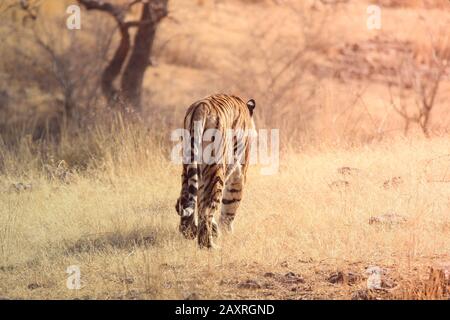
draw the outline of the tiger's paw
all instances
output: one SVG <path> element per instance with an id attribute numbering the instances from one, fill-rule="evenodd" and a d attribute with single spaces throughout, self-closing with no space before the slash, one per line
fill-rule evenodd
<path id="1" fill-rule="evenodd" d="M 192 240 L 196 238 L 198 233 L 198 227 L 194 224 L 196 223 L 180 223 L 179 228 L 179 230 L 183 235 L 186 239 Z"/>
<path id="2" fill-rule="evenodd" d="M 219 247 L 213 242 L 214 227 L 211 228 L 211 233 L 208 232 L 206 228 L 199 227 L 198 238 L 198 244 L 200 248 L 214 249 L 218 249 Z"/>

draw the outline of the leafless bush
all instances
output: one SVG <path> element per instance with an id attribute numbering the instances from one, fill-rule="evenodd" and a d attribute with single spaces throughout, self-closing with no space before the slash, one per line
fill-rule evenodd
<path id="1" fill-rule="evenodd" d="M 4 0 L 0 2 L 0 16 L 4 16 L 9 13 L 13 12 L 17 19 L 17 13 L 16 9 L 20 9 L 22 12 L 21 18 L 23 24 L 28 20 L 36 20 L 42 0 Z"/>
<path id="2" fill-rule="evenodd" d="M 325 10 L 318 11 L 305 4 L 282 4 L 291 10 L 283 12 L 290 18 L 281 16 L 281 14 L 265 17 L 263 21 L 252 33 L 251 43 L 246 43 L 246 48 L 243 52 L 239 52 L 230 63 L 232 67 L 227 81 L 234 90 L 245 96 L 255 98 L 259 107 L 257 115 L 259 123 L 275 128 L 282 128 L 294 139 L 299 137 L 298 133 L 303 133 L 320 107 L 317 97 L 317 90 L 320 85 L 319 79 L 313 76 L 311 70 L 314 66 L 316 56 L 326 45 L 323 29 L 324 25 L 329 18 L 329 11 Z M 296 30 L 291 33 L 280 34 L 278 30 L 290 30 L 289 26 L 283 26 L 284 23 L 295 23 Z"/>
<path id="3" fill-rule="evenodd" d="M 4 44 L 2 48 L 2 62 L 0 66 L 0 83 L 6 90 L 4 95 L 8 97 L 8 108 L 2 111 L 2 118 L 5 117 L 6 123 L 0 125 L 12 125 L 14 118 L 11 114 L 26 114 L 30 116 L 35 111 L 42 119 L 40 124 L 36 123 L 33 134 L 35 138 L 41 137 L 47 133 L 55 134 L 59 131 L 64 119 L 79 120 L 81 115 L 89 111 L 98 104 L 99 92 L 99 75 L 106 59 L 112 38 L 109 27 L 106 23 L 85 19 L 84 26 L 86 33 L 80 33 L 66 29 L 64 19 L 50 19 L 38 19 L 30 26 L 21 26 L 12 20 L 2 22 L 2 31 Z"/>
<path id="4" fill-rule="evenodd" d="M 410 300 L 444 300 L 448 299 L 450 291 L 450 284 L 447 270 L 438 267 L 436 268 L 430 267 L 428 277 L 423 279 L 415 278 L 405 280 L 400 289 L 394 296 L 395 299 Z"/>
<path id="5" fill-rule="evenodd" d="M 447 71 L 448 61 L 450 57 L 450 48 L 447 37 L 444 41 L 433 42 L 430 48 L 430 58 L 418 63 L 412 55 L 408 57 L 399 66 L 397 72 L 397 93 L 396 97 L 393 89 L 391 85 L 389 86 L 390 100 L 391 105 L 396 112 L 401 116 L 404 122 L 404 133 L 407 134 L 412 124 L 417 124 L 420 128 L 426 137 L 430 137 L 430 118 L 437 99 L 438 94 L 441 83 Z M 414 104 L 410 106 L 408 97 L 412 97 Z"/>

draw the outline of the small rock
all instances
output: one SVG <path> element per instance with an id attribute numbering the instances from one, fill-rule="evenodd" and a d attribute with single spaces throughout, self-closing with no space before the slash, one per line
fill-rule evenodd
<path id="1" fill-rule="evenodd" d="M 333 274 L 328 277 L 327 281 L 334 284 L 339 283 L 343 283 L 344 281 L 344 276 L 342 272 L 338 272 Z"/>
<path id="2" fill-rule="evenodd" d="M 12 191 L 14 191 L 18 193 L 26 191 L 31 191 L 32 189 L 32 184 L 25 184 L 21 182 L 17 183 L 15 183 L 11 184 L 10 189 Z"/>
<path id="3" fill-rule="evenodd" d="M 372 275 L 377 275 L 377 274 L 381 276 L 386 274 L 386 270 L 385 270 L 378 266 L 374 265 L 367 267 L 366 272 L 369 276 Z"/>
<path id="4" fill-rule="evenodd" d="M 200 298 L 200 296 L 196 293 L 195 292 L 193 293 L 188 294 L 185 298 L 185 300 L 199 300 Z"/>
<path id="5" fill-rule="evenodd" d="M 276 275 L 274 273 L 270 272 L 266 272 L 264 275 L 264 277 L 273 277 Z"/>
<path id="6" fill-rule="evenodd" d="M 350 183 L 348 181 L 344 180 L 335 180 L 337 181 L 332 181 L 329 185 L 330 188 L 335 189 L 339 189 L 346 188 L 350 186 Z"/>
<path id="7" fill-rule="evenodd" d="M 305 281 L 301 276 L 296 274 L 292 272 L 289 272 L 284 275 L 284 281 L 282 282 L 289 283 L 305 283 Z"/>
<path id="8" fill-rule="evenodd" d="M 10 265 L 6 266 L 0 266 L 0 271 L 12 271 L 16 268 L 14 266 Z"/>
<path id="9" fill-rule="evenodd" d="M 383 269 L 378 266 L 371 266 L 366 269 L 366 274 L 368 275 L 367 284 L 367 288 L 371 290 L 380 290 L 391 289 L 395 287 L 396 287 L 396 283 L 391 279 L 387 277 L 386 278 L 387 272 L 387 271 Z"/>
<path id="10" fill-rule="evenodd" d="M 381 280 L 381 288 L 384 289 L 392 289 L 396 287 L 397 285 L 392 279 L 386 278 Z"/>
<path id="11" fill-rule="evenodd" d="M 359 173 L 360 170 L 359 169 L 346 166 L 345 166 L 337 169 L 337 172 L 342 175 L 353 175 Z"/>
<path id="12" fill-rule="evenodd" d="M 276 288 L 274 286 L 274 284 L 267 282 L 266 281 L 263 285 L 263 288 L 268 289 L 272 289 Z"/>
<path id="13" fill-rule="evenodd" d="M 402 177 L 398 176 L 392 178 L 387 180 L 383 183 L 383 187 L 386 189 L 393 188 L 400 186 L 404 182 Z"/>
<path id="14" fill-rule="evenodd" d="M 358 290 L 353 293 L 351 299 L 354 300 L 371 300 L 371 295 L 369 291 L 370 290 L 364 289 L 362 290 Z"/>
<path id="15" fill-rule="evenodd" d="M 260 289 L 261 287 L 261 286 L 257 281 L 249 279 L 244 282 L 241 282 L 238 286 L 238 288 L 245 289 Z"/>
<path id="16" fill-rule="evenodd" d="M 130 284 L 134 283 L 134 279 L 132 278 L 123 278 L 122 277 L 121 282 L 125 284 Z"/>
<path id="17" fill-rule="evenodd" d="M 331 283 L 336 284 L 349 284 L 349 285 L 357 283 L 361 278 L 357 275 L 353 273 L 349 272 L 350 273 L 345 273 L 341 271 L 331 274 L 327 280 Z"/>
<path id="18" fill-rule="evenodd" d="M 385 214 L 378 216 L 371 216 L 369 219 L 369 224 L 376 224 L 393 225 L 405 223 L 407 220 L 405 216 L 393 213 L 388 213 L 390 214 Z"/>
<path id="19" fill-rule="evenodd" d="M 42 285 L 37 283 L 32 283 L 30 284 L 26 287 L 30 290 L 34 290 L 42 287 Z"/>
<path id="20" fill-rule="evenodd" d="M 285 277 L 289 277 L 287 278 L 291 277 L 295 277 L 296 275 L 296 274 L 292 272 L 289 272 L 285 274 Z"/>

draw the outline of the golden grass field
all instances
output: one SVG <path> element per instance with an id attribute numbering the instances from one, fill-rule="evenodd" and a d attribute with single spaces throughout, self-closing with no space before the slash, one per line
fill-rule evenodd
<path id="1" fill-rule="evenodd" d="M 148 70 L 146 80 L 148 108 L 144 112 L 143 121 L 127 122 L 119 116 L 112 116 L 83 130 L 69 126 L 62 131 L 60 141 L 50 144 L 33 141 L 28 129 L 9 120 L 10 127 L 0 138 L 0 298 L 23 299 L 450 299 L 450 150 L 448 107 L 450 82 L 448 77 L 443 80 L 431 121 L 432 136 L 426 139 L 416 127 L 405 136 L 401 119 L 391 108 L 385 83 L 358 77 L 338 78 L 310 71 L 278 104 L 269 104 L 275 93 L 269 94 L 261 52 L 284 48 L 287 52 L 306 39 L 292 39 L 302 28 L 291 11 L 273 1 L 201 1 L 189 3 L 180 0 L 171 2 L 175 21 L 164 22 L 157 40 L 156 66 Z M 257 98 L 256 125 L 260 128 L 279 128 L 282 142 L 279 173 L 270 176 L 261 175 L 259 165 L 250 167 L 242 203 L 236 218 L 233 234 L 220 236 L 217 250 L 200 250 L 195 241 L 185 240 L 178 231 L 179 218 L 174 208 L 180 189 L 181 167 L 170 162 L 170 131 L 181 126 L 184 110 L 196 99 L 217 91 L 232 91 L 244 96 Z M 382 31 L 368 32 L 365 28 L 365 2 L 351 1 L 331 10 L 333 25 L 327 24 L 311 60 L 327 71 L 341 46 L 386 36 L 412 42 L 418 60 L 428 58 L 428 31 L 417 20 L 429 23 L 439 37 L 450 21 L 450 8 L 412 0 L 403 6 L 401 1 L 386 1 Z M 277 32 L 263 38 L 252 61 L 239 60 L 240 55 L 249 55 L 246 46 L 262 21 L 278 21 L 284 19 Z M 32 106 L 47 113 L 46 96 L 29 87 L 17 101 L 20 106 L 28 105 L 24 101 L 39 101 Z M 303 84 L 312 82 L 317 91 L 309 105 L 313 112 L 305 119 L 301 103 Z M 367 290 L 367 268 L 377 266 L 383 269 L 381 289 Z M 67 267 L 80 266 L 82 289 L 67 289 Z M 400 218 L 398 222 L 373 222 L 374 217 L 386 216 Z M 47 0 L 49 15 L 59 11 L 55 1 Z M 280 68 L 275 56 L 268 59 L 275 71 Z M 279 39 L 281 46 L 273 45 L 274 37 Z M 404 99 L 413 105 L 410 95 Z M 311 13 L 327 10 L 320 7 Z"/>
<path id="2" fill-rule="evenodd" d="M 258 167 L 251 168 L 242 206 L 236 221 L 234 234 L 221 238 L 218 243 L 221 248 L 214 251 L 199 250 L 195 241 L 187 241 L 177 232 L 178 217 L 174 210 L 174 203 L 179 191 L 179 167 L 169 162 L 167 156 L 153 145 L 150 137 L 122 128 L 119 135 L 105 139 L 101 132 L 88 137 L 110 142 L 102 147 L 105 161 L 102 168 L 64 175 L 63 164 L 56 170 L 49 169 L 52 179 L 28 166 L 26 175 L 10 172 L 2 178 L 1 209 L 1 296 L 13 298 L 163 299 L 170 298 L 264 298 L 315 299 L 319 298 L 348 299 L 365 288 L 365 269 L 370 266 L 379 266 L 386 270 L 387 289 L 368 293 L 376 297 L 443 298 L 437 294 L 427 293 L 421 283 L 429 277 L 429 268 L 442 266 L 449 262 L 449 244 L 450 222 L 448 214 L 450 189 L 447 170 L 449 141 L 445 138 L 407 140 L 403 139 L 361 147 L 341 148 L 317 146 L 299 154 L 283 153 L 279 174 L 271 176 L 260 176 Z M 82 290 L 68 290 L 66 286 L 66 268 L 77 264 L 81 269 Z M 369 224 L 370 217 L 393 212 L 406 218 L 406 222 L 396 225 Z M 355 283 L 331 284 L 328 279 L 335 272 L 351 273 L 359 276 Z M 355 174 L 342 176 L 337 169 L 345 166 L 359 169 Z M 31 190 L 17 191 L 11 183 L 31 184 Z M 402 177 L 402 183 L 385 186 L 385 181 L 398 176 Z M 290 271 L 304 280 L 293 281 L 284 278 Z M 338 180 L 348 180 L 348 186 L 332 186 Z M 66 140 L 67 148 L 85 139 Z"/>

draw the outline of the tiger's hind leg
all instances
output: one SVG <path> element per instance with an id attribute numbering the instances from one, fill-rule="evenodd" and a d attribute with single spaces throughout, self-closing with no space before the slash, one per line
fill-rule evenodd
<path id="1" fill-rule="evenodd" d="M 196 165 L 188 164 L 183 165 L 182 182 L 182 190 L 180 198 L 177 200 L 176 209 L 180 217 L 179 231 L 183 234 L 185 238 L 190 239 L 195 239 L 197 236 L 198 226 L 197 228 L 196 215 L 197 189 L 198 178 L 197 169 Z"/>
<path id="2" fill-rule="evenodd" d="M 233 222 L 242 197 L 243 187 L 243 175 L 239 166 L 230 176 L 227 180 L 225 186 L 222 202 L 220 221 L 220 226 L 223 231 L 231 233 L 233 230 L 232 222 Z"/>
<path id="3" fill-rule="evenodd" d="M 183 235 L 186 239 L 190 239 L 191 240 L 196 238 L 197 234 L 197 229 L 198 229 L 197 225 L 195 221 L 195 215 L 193 214 L 190 216 L 186 217 L 182 217 L 180 221 L 179 230 Z"/>
<path id="4" fill-rule="evenodd" d="M 199 189 L 198 234 L 198 242 L 200 247 L 212 248 L 215 247 L 213 241 L 213 237 L 218 235 L 218 227 L 214 220 L 214 215 L 218 212 L 222 197 L 224 182 L 224 171 L 222 166 L 215 164 L 211 165 L 206 165 L 202 166 L 202 177 Z"/>
<path id="5" fill-rule="evenodd" d="M 219 227 L 216 221 L 215 222 L 215 218 L 213 216 L 212 223 L 212 234 L 213 238 L 218 238 L 219 236 Z"/>

